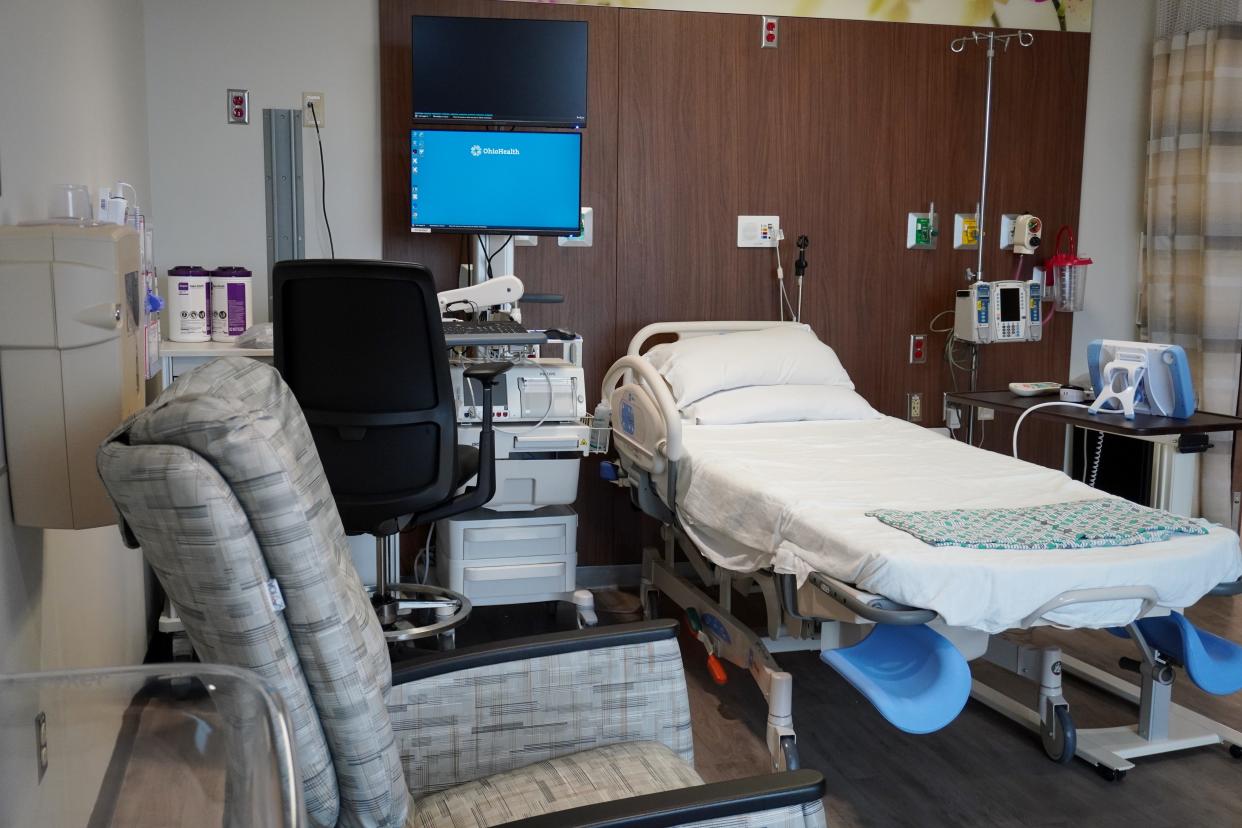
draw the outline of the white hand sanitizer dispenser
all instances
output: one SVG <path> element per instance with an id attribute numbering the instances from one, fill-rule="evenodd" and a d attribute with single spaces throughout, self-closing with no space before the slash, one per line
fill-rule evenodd
<path id="1" fill-rule="evenodd" d="M 96 449 L 110 431 L 144 404 L 145 395 L 138 336 L 142 329 L 144 296 L 137 230 L 119 226 L 38 225 L 0 228 L 0 388 L 14 521 L 21 526 L 68 529 L 91 528 L 115 523 L 114 511 L 95 470 Z"/>

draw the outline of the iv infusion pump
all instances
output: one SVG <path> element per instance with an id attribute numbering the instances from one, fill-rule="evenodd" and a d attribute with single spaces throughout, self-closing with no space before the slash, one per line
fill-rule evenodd
<path id="1" fill-rule="evenodd" d="M 969 288 L 957 291 L 955 305 L 954 332 L 957 339 L 982 344 L 993 343 L 1039 341 L 1042 335 L 1042 306 L 1044 286 L 1039 280 L 976 281 Z"/>

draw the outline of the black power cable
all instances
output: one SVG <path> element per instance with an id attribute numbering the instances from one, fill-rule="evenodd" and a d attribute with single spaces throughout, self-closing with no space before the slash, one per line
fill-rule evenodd
<path id="1" fill-rule="evenodd" d="M 313 101 L 308 101 L 308 106 L 311 112 L 318 144 L 321 169 L 321 205 L 326 228 L 329 237 L 330 257 L 335 260 L 334 240 L 326 206 L 326 177 L 323 147 L 319 124 Z"/>
<path id="2" fill-rule="evenodd" d="M 484 247 L 484 252 L 486 256 L 486 271 L 488 280 L 493 278 L 492 265 L 493 258 L 498 255 L 510 244 L 514 241 L 514 236 L 510 235 L 502 245 L 494 251 L 490 253 L 487 252 L 486 247 Z"/>

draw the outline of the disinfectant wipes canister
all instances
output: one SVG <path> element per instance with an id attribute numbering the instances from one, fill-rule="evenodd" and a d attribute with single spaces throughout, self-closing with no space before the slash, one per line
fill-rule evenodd
<path id="1" fill-rule="evenodd" d="M 211 337 L 213 341 L 230 343 L 236 341 L 237 337 L 253 324 L 253 290 L 251 280 L 251 271 L 242 267 L 230 266 L 218 268 L 212 273 L 212 316 Z"/>
<path id="2" fill-rule="evenodd" d="M 211 341 L 211 272 L 201 266 L 178 266 L 168 270 L 165 295 L 167 299 L 168 335 L 170 340 L 175 342 L 198 343 Z"/>

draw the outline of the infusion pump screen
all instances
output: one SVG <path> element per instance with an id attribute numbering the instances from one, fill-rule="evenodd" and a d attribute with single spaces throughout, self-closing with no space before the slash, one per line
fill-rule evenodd
<path id="1" fill-rule="evenodd" d="M 1000 308 L 1000 313 L 999 317 L 1001 322 L 1017 322 L 1022 320 L 1022 290 L 1018 288 L 1004 288 L 999 290 Z"/>

